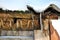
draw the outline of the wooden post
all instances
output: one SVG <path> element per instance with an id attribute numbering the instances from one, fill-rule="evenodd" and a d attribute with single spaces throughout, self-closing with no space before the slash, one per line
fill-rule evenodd
<path id="1" fill-rule="evenodd" d="M 17 20 L 17 25 L 16 23 L 18 29 L 19 25 L 19 20 Z"/>
<path id="2" fill-rule="evenodd" d="M 34 27 L 34 15 L 32 13 L 32 27 Z"/>
<path id="3" fill-rule="evenodd" d="M 10 26 L 11 28 L 11 23 L 12 23 L 10 19 Z"/>
<path id="4" fill-rule="evenodd" d="M 0 37 L 1 35 L 2 28 L 3 22 L 1 18 L 1 20 L 1 24 L 0 27 L 1 25 L 0 32 Z"/>
<path id="5" fill-rule="evenodd" d="M 29 27 L 30 21 L 28 21 L 27 25 L 27 29 Z"/>
<path id="6" fill-rule="evenodd" d="M 20 22 L 21 26 L 20 26 L 22 29 L 22 19 Z"/>

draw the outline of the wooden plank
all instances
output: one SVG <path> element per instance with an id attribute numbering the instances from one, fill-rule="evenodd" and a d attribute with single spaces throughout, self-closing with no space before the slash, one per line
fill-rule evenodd
<path id="1" fill-rule="evenodd" d="M 45 36 L 43 32 L 40 30 L 34 30 L 34 40 L 49 40 L 49 35 Z"/>
<path id="2" fill-rule="evenodd" d="M 33 38 L 0 38 L 0 40 L 33 40 Z"/>
<path id="3" fill-rule="evenodd" d="M 2 30 L 1 32 L 1 36 L 28 36 L 33 37 L 33 31 L 8 31 Z"/>

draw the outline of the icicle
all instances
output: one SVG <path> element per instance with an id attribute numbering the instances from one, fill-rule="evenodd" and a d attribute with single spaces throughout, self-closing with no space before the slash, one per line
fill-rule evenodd
<path id="1" fill-rule="evenodd" d="M 40 12 L 40 19 L 41 31 L 43 31 L 42 19 L 42 18 L 41 14 L 42 15 Z"/>

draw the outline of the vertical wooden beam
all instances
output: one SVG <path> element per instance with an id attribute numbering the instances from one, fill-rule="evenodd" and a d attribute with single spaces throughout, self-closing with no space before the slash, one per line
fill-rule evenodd
<path id="1" fill-rule="evenodd" d="M 19 20 L 17 20 L 17 25 L 16 23 L 18 29 L 19 25 Z"/>
<path id="2" fill-rule="evenodd" d="M 10 27 L 13 25 L 11 24 L 12 22 L 10 19 Z"/>
<path id="3" fill-rule="evenodd" d="M 22 27 L 22 19 L 20 22 L 21 27 L 20 25 L 21 29 Z"/>
<path id="4" fill-rule="evenodd" d="M 27 29 L 29 27 L 30 21 L 30 19 L 27 24 Z"/>
<path id="5" fill-rule="evenodd" d="M 0 27 L 1 26 L 0 31 L 0 35 L 1 37 L 2 26 L 3 22 L 1 17 L 1 23 Z"/>
<path id="6" fill-rule="evenodd" d="M 34 15 L 32 13 L 32 28 L 34 25 Z"/>
<path id="7" fill-rule="evenodd" d="M 1 20 L 2 25 L 3 27 L 3 20 Z"/>
<path id="8" fill-rule="evenodd" d="M 1 35 L 1 18 L 0 20 L 0 37 Z"/>

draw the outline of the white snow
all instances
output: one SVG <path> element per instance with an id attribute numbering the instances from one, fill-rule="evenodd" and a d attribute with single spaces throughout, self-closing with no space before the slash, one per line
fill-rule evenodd
<path id="1" fill-rule="evenodd" d="M 52 22 L 53 27 L 56 29 L 60 37 L 60 19 L 56 20 L 51 20 Z"/>

